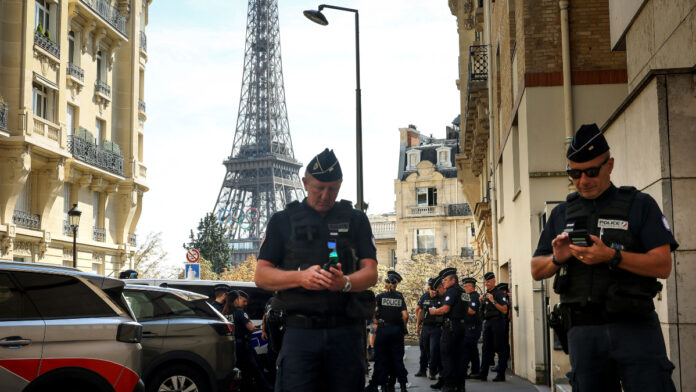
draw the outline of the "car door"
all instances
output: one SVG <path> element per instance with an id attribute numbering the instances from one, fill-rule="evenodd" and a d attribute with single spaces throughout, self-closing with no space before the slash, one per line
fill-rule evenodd
<path id="1" fill-rule="evenodd" d="M 0 272 L 0 383 L 3 391 L 13 392 L 23 390 L 27 384 L 37 377 L 42 353 L 45 330 L 45 324 L 23 290 L 18 285 L 9 272 Z"/>
<path id="2" fill-rule="evenodd" d="M 150 292 L 142 290 L 128 289 L 127 287 L 124 291 L 124 295 L 137 320 L 143 327 L 143 334 L 141 344 L 143 347 L 143 367 L 147 372 L 147 368 L 157 356 L 161 354 L 163 343 L 167 335 L 168 324 L 167 311 L 163 309 L 154 301 Z"/>

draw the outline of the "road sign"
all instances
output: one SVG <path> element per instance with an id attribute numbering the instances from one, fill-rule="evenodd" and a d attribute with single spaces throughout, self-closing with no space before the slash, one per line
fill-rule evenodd
<path id="1" fill-rule="evenodd" d="M 188 249 L 186 256 L 187 261 L 191 263 L 195 263 L 199 261 L 200 255 L 199 251 L 193 248 L 189 250 Z"/>
<path id="2" fill-rule="evenodd" d="M 200 279 L 200 264 L 196 263 L 186 263 L 185 266 L 185 279 L 190 280 L 196 280 Z"/>

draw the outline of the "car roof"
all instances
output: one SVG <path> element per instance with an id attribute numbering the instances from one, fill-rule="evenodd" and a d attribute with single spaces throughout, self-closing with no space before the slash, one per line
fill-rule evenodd
<path id="1" fill-rule="evenodd" d="M 208 296 L 193 292 L 184 290 L 154 286 L 131 284 L 125 284 L 125 291 L 139 291 L 162 292 L 169 293 L 177 296 L 186 301 L 207 300 Z"/>
<path id="2" fill-rule="evenodd" d="M 171 284 L 173 283 L 194 285 L 207 286 L 213 286 L 219 284 L 225 284 L 237 287 L 257 287 L 254 282 L 236 281 L 214 280 L 199 280 L 177 279 L 159 279 L 139 278 L 134 279 L 122 279 L 127 284 L 140 284 L 144 282 L 154 284 L 158 286 L 163 283 Z"/>
<path id="3" fill-rule="evenodd" d="M 122 287 L 126 284 L 118 279 L 92 273 L 85 272 L 76 268 L 50 264 L 32 263 L 9 261 L 0 261 L 0 270 L 6 270 L 32 272 L 52 273 L 66 275 L 79 276 L 90 281 L 94 285 L 104 290 L 116 287 Z"/>

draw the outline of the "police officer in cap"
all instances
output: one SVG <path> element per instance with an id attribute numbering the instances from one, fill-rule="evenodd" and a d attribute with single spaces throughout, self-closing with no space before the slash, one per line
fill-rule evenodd
<path id="1" fill-rule="evenodd" d="M 251 321 L 244 309 L 248 302 L 249 295 L 245 292 L 240 290 L 233 290 L 227 293 L 226 302 L 223 312 L 234 324 L 235 328 L 235 337 L 237 366 L 242 372 L 242 378 L 243 390 L 272 391 L 273 387 L 266 379 L 259 363 L 257 355 L 251 344 L 251 334 L 258 330 Z M 255 379 L 255 389 L 253 379 Z"/>
<path id="2" fill-rule="evenodd" d="M 498 354 L 499 362 L 497 375 L 492 381 L 505 381 L 505 371 L 507 367 L 508 355 L 505 348 L 507 344 L 506 323 L 506 316 L 508 309 L 507 297 L 504 296 L 500 290 L 496 289 L 495 273 L 488 272 L 484 275 L 485 285 L 487 292 L 480 297 L 481 301 L 481 306 L 484 319 L 481 367 L 479 374 L 472 374 L 471 377 L 479 379 L 483 381 L 487 381 L 488 371 L 491 365 L 493 365 L 495 352 Z"/>
<path id="3" fill-rule="evenodd" d="M 615 187 L 610 178 L 615 163 L 606 140 L 595 124 L 580 126 L 567 150 L 567 172 L 577 191 L 567 196 L 566 201 L 553 209 L 540 237 L 531 265 L 532 277 L 538 281 L 556 275 L 554 289 L 561 297 L 561 311 L 571 323 L 567 335 L 571 371 L 568 375 L 574 391 L 675 391 L 671 375 L 674 367 L 667 357 L 660 321 L 654 310 L 653 298 L 662 288 L 657 279 L 667 279 L 671 273 L 672 261 L 671 252 L 678 247 L 666 219 L 652 197 L 631 187 Z"/>
<path id="4" fill-rule="evenodd" d="M 259 254 L 255 277 L 256 285 L 266 289 L 279 291 L 277 297 L 286 313 L 286 329 L 277 363 L 276 392 L 324 390 L 354 392 L 363 388 L 365 371 L 363 337 L 365 320 L 373 317 L 375 308 L 374 295 L 366 290 L 377 282 L 376 250 L 369 221 L 364 213 L 353 208 L 350 202 L 336 199 L 342 183 L 342 174 L 339 162 L 332 151 L 326 149 L 308 163 L 303 180 L 307 196 L 302 202 L 290 202 L 284 210 L 274 214 L 269 221 Z"/>
<path id="5" fill-rule="evenodd" d="M 444 383 L 443 391 L 450 392 L 465 392 L 465 380 L 464 365 L 467 361 L 467 353 L 465 349 L 465 342 L 466 330 L 465 319 L 468 313 L 470 297 L 458 283 L 456 268 L 445 268 L 440 273 L 442 286 L 446 289 L 442 306 L 438 308 L 430 308 L 429 313 L 433 316 L 445 316 L 440 343 L 443 367 L 442 372 L 442 379 Z"/>
<path id="6" fill-rule="evenodd" d="M 227 284 L 216 284 L 214 287 L 214 295 L 215 297 L 211 304 L 215 309 L 222 313 L 223 309 L 225 305 L 227 292 L 231 289 Z"/>
<path id="7" fill-rule="evenodd" d="M 266 303 L 263 317 L 261 330 L 263 339 L 268 341 L 267 367 L 271 379 L 275 380 L 275 364 L 282 345 L 282 341 L 285 329 L 285 313 L 276 297 L 277 293 L 274 293 L 274 296 L 270 297 Z"/>
<path id="8" fill-rule="evenodd" d="M 386 291 L 376 296 L 377 310 L 375 316 L 377 325 L 375 343 L 375 365 L 373 375 L 365 391 L 377 391 L 376 386 L 382 386 L 382 391 L 386 392 L 391 389 L 388 376 L 393 375 L 399 382 L 401 391 L 405 392 L 407 387 L 407 371 L 403 363 L 404 349 L 404 338 L 408 314 L 405 300 L 402 294 L 396 291 L 396 287 L 401 279 L 400 275 L 394 271 L 388 271 L 385 286 Z"/>
<path id="9" fill-rule="evenodd" d="M 440 359 L 440 347 L 441 329 L 444 316 L 431 316 L 428 310 L 431 308 L 438 308 L 442 306 L 442 298 L 433 286 L 436 278 L 429 278 L 428 283 L 427 290 L 419 299 L 416 307 L 417 333 L 419 335 L 420 357 L 420 370 L 414 375 L 417 377 L 426 377 L 426 369 L 430 368 L 430 379 L 434 381 L 441 368 Z"/>
<path id="10" fill-rule="evenodd" d="M 509 338 L 509 334 L 511 319 L 511 301 L 508 287 L 507 283 L 502 282 L 502 283 L 497 284 L 495 288 L 500 291 L 508 304 L 508 308 L 506 314 L 504 315 L 505 325 L 505 338 L 503 339 L 504 345 L 503 349 L 506 353 L 506 358 L 509 358 L 510 352 Z M 498 372 L 499 367 L 498 367 L 500 363 L 497 365 L 492 367 L 490 371 Z"/>
<path id="11" fill-rule="evenodd" d="M 465 320 L 466 330 L 465 339 L 466 361 L 462 370 L 466 371 L 470 361 L 471 365 L 471 373 L 480 373 L 480 364 L 478 346 L 478 341 L 481 335 L 482 329 L 482 321 L 480 313 L 481 307 L 480 299 L 476 289 L 476 279 L 472 277 L 467 277 L 462 280 L 462 286 L 465 291 L 470 297 L 470 305 Z"/>

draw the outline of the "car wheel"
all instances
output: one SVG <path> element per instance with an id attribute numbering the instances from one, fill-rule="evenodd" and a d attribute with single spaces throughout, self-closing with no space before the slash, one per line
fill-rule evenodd
<path id="1" fill-rule="evenodd" d="M 153 377 L 147 388 L 148 392 L 178 392 L 182 391 L 191 392 L 210 392 L 211 390 L 206 379 L 202 373 L 195 369 L 184 365 L 173 365 L 162 369 Z"/>

